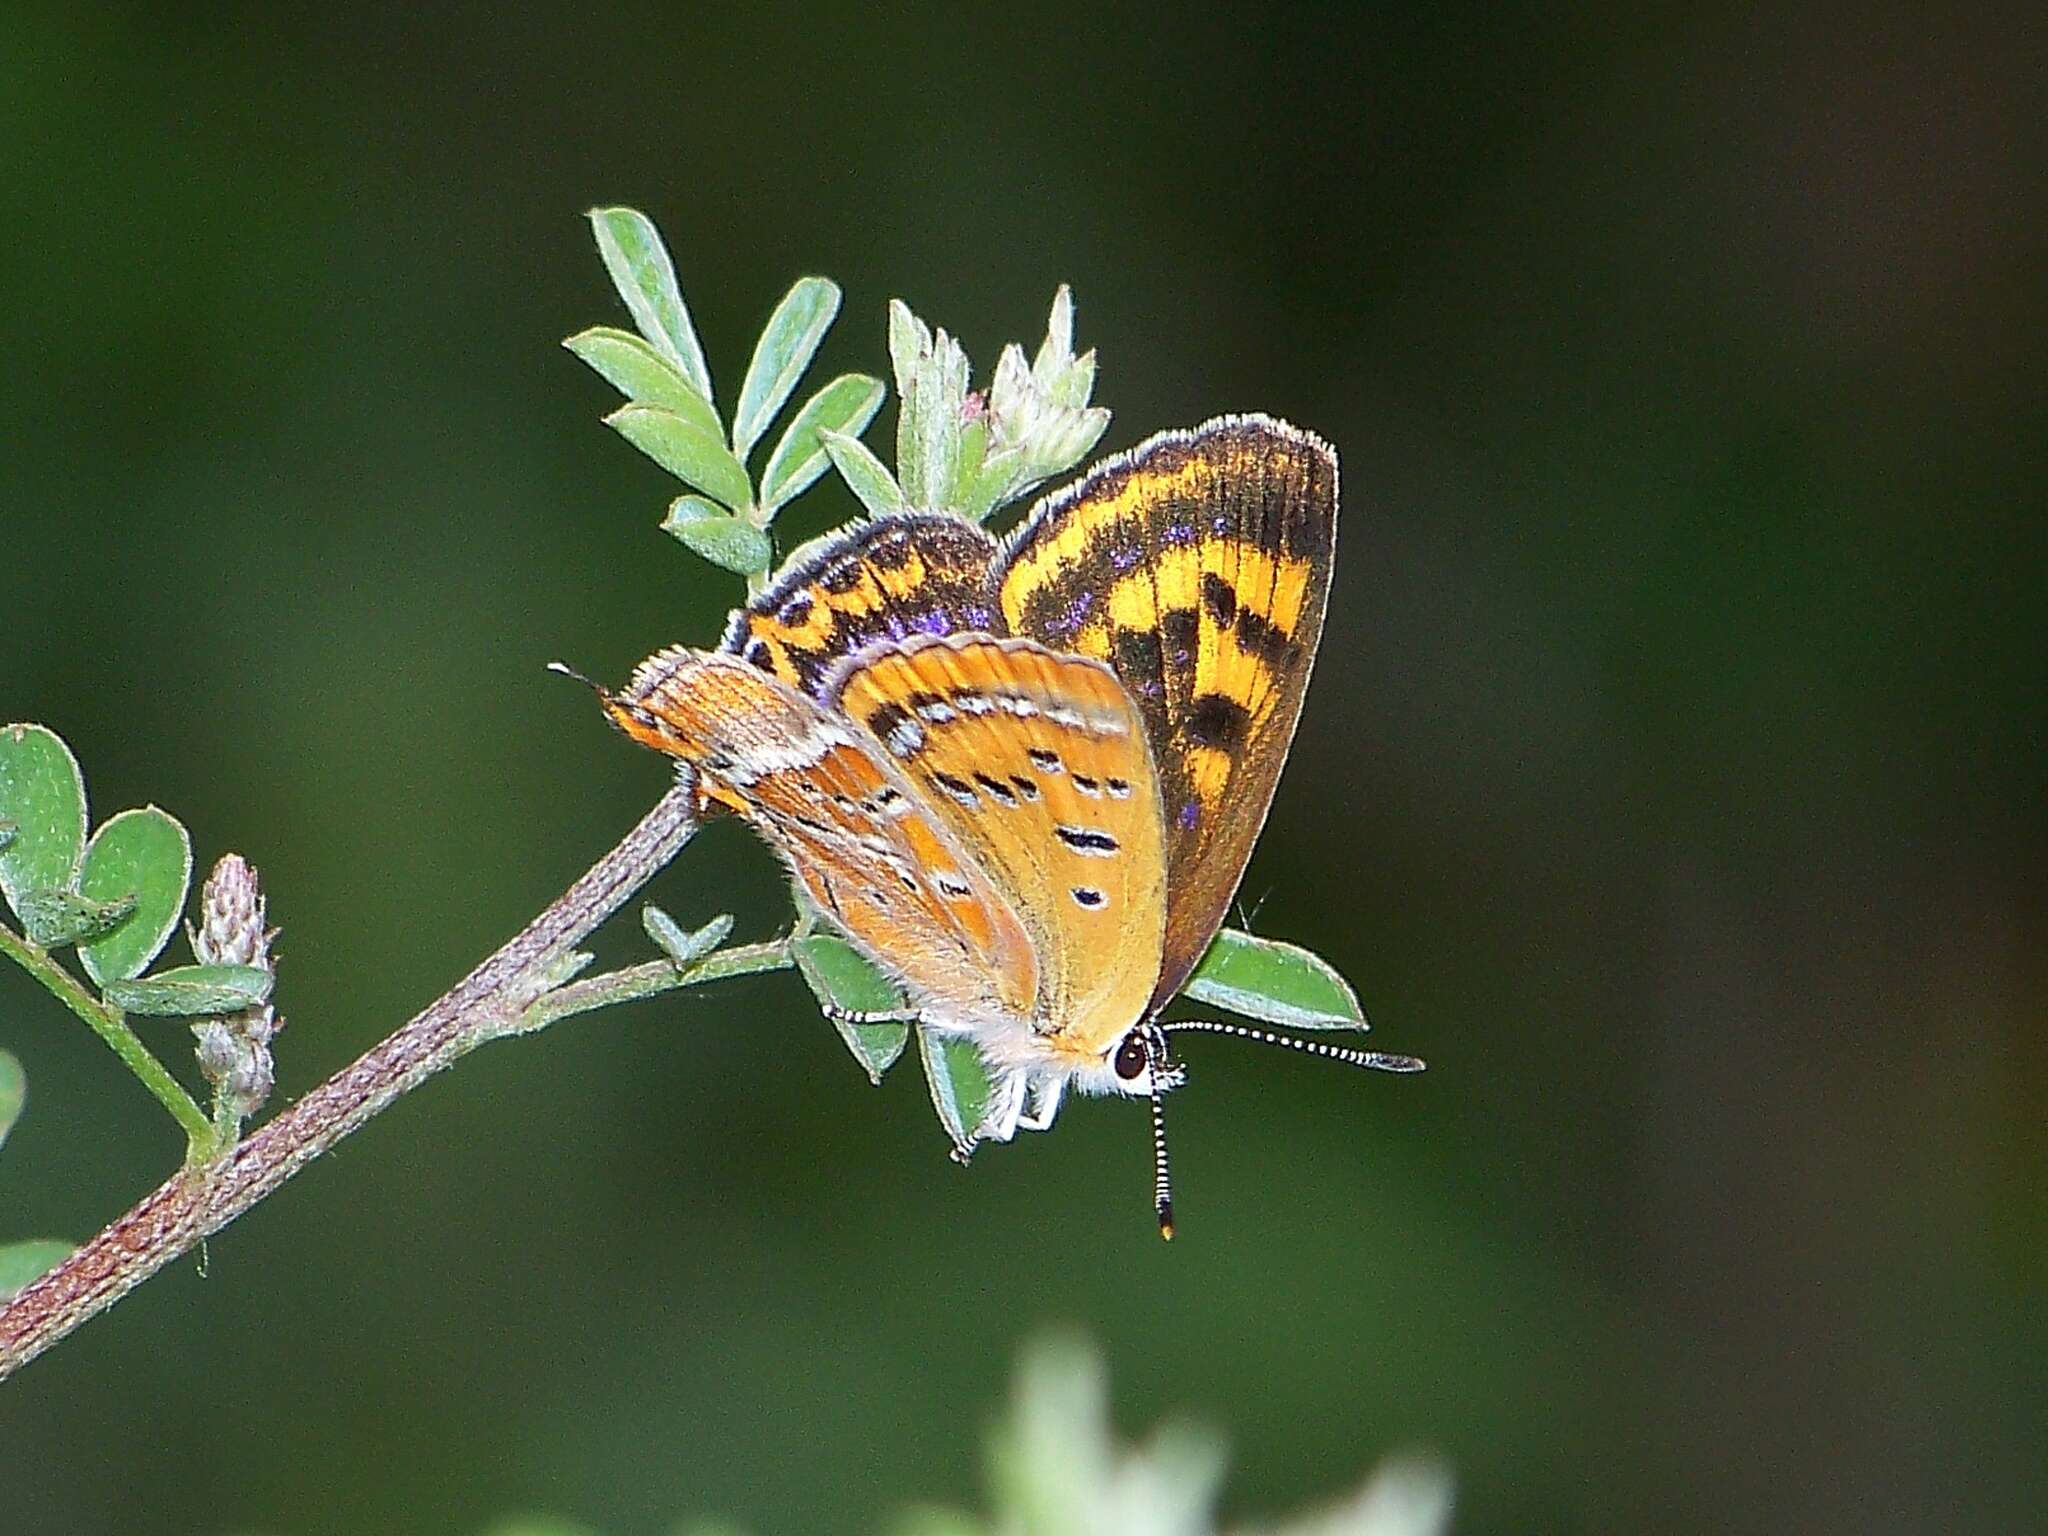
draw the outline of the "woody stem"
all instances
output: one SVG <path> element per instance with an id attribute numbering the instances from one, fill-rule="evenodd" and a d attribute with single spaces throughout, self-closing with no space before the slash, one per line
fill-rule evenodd
<path id="1" fill-rule="evenodd" d="M 398 1030 L 270 1121 L 221 1158 L 186 1166 L 64 1261 L 0 1306 L 0 1380 L 273 1192 L 294 1174 L 414 1087 L 488 1039 L 515 1032 L 547 991 L 549 966 L 612 914 L 684 846 L 696 830 L 690 785 L 678 782 L 620 842 L 515 937 Z M 718 955 L 674 979 L 678 985 L 772 966 L 771 956 L 749 954 L 752 965 L 714 965 Z"/>

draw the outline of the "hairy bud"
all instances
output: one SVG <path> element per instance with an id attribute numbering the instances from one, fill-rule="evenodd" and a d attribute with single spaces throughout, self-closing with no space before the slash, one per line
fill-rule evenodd
<path id="1" fill-rule="evenodd" d="M 267 1003 L 194 1025 L 199 1068 L 214 1090 L 216 1106 L 232 1113 L 238 1123 L 265 1103 L 275 1082 L 270 1042 L 283 1023 Z M 270 945 L 278 930 L 266 928 L 266 910 L 255 870 L 239 855 L 230 853 L 218 862 L 202 890 L 200 927 L 188 931 L 195 956 L 203 963 L 250 966 L 275 973 Z"/>

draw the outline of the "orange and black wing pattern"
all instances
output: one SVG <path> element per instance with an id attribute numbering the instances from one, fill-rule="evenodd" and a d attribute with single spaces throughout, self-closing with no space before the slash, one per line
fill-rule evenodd
<path id="1" fill-rule="evenodd" d="M 990 571 L 998 546 L 980 527 L 952 515 L 912 513 L 858 524 L 797 552 L 770 588 L 733 615 L 721 648 L 813 697 L 821 697 L 828 677 L 839 662 L 878 642 L 905 640 L 915 635 L 999 631 L 1001 624 L 990 589 Z"/>
<path id="2" fill-rule="evenodd" d="M 1052 652 L 1030 639 L 968 636 L 920 638 L 872 648 L 850 663 L 828 700 L 880 742 L 963 848 L 969 848 L 1030 934 L 1038 963 L 1038 1049 L 1056 1048 L 1093 1063 L 1143 1014 L 1157 973 L 1164 925 L 1166 870 L 1160 802 L 1147 734 L 1128 693 L 1101 662 Z"/>
<path id="3" fill-rule="evenodd" d="M 1314 435 L 1262 416 L 1222 417 L 1189 431 L 1166 433 L 1095 467 L 1080 482 L 1041 501 L 1011 537 L 995 568 L 996 595 L 1005 628 L 1053 648 L 1107 661 L 1137 704 L 1151 738 L 1164 804 L 1170 879 L 1164 960 L 1151 1006 L 1173 997 L 1219 927 L 1265 817 L 1294 733 L 1321 631 L 1333 564 L 1338 486 L 1336 454 Z"/>
<path id="4" fill-rule="evenodd" d="M 934 1010 L 956 1020 L 1030 1015 L 1037 999 L 1039 973 L 1031 936 L 971 850 L 961 845 L 921 785 L 905 777 L 882 745 L 852 721 L 729 655 L 674 647 L 644 660 L 624 690 L 599 692 L 607 714 L 628 736 L 693 768 L 702 802 L 735 812 L 753 824 L 804 884 L 813 900 L 865 953 Z"/>

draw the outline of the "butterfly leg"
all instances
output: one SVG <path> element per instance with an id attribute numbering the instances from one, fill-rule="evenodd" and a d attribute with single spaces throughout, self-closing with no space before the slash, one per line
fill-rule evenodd
<path id="1" fill-rule="evenodd" d="M 1028 1101 L 1017 1127 L 1030 1131 L 1042 1131 L 1050 1128 L 1060 1108 L 1066 1084 L 1064 1077 L 1044 1073 L 1031 1083 Z"/>
<path id="2" fill-rule="evenodd" d="M 992 1098 L 976 1138 L 1007 1142 L 1013 1138 L 1022 1118 L 1030 1075 L 1022 1068 L 1005 1073 L 992 1084 Z"/>

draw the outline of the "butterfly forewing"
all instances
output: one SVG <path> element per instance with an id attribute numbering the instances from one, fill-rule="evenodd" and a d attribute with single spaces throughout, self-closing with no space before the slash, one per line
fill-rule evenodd
<path id="1" fill-rule="evenodd" d="M 701 797 L 744 815 L 782 856 L 823 911 L 936 1016 L 963 1022 L 1028 1015 L 1038 992 L 1038 969 L 1031 938 L 1005 898 L 905 774 L 867 734 L 786 684 L 728 654 L 675 648 L 643 662 L 625 691 L 605 698 L 607 713 L 632 738 L 690 764 L 697 771 Z"/>
<path id="2" fill-rule="evenodd" d="M 1165 434 L 1092 470 L 1081 482 L 1041 502 L 1013 537 L 997 566 L 998 600 L 1009 631 L 1110 664 L 1144 716 L 1161 782 L 1170 873 L 1163 961 L 1151 1001 L 1161 1005 L 1175 993 L 1218 928 L 1260 830 L 1291 742 L 1320 633 L 1334 553 L 1337 471 L 1334 452 L 1316 437 L 1262 416 L 1222 418 L 1191 431 Z"/>
<path id="3" fill-rule="evenodd" d="M 1032 641 L 969 635 L 879 646 L 852 659 L 830 700 L 882 744 L 962 844 L 972 849 L 1032 936 L 1041 966 L 1037 1027 L 1077 1055 L 1100 1055 L 1143 1015 L 1157 975 L 1164 929 L 1166 871 L 1161 803 L 1145 726 L 1114 674 L 1098 662 L 1057 654 Z"/>

